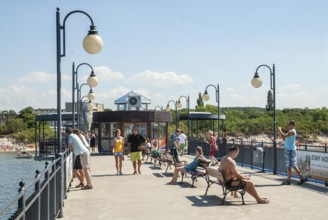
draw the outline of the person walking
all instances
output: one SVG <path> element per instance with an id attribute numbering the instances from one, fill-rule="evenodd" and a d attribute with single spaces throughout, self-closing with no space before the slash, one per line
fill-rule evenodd
<path id="1" fill-rule="evenodd" d="M 117 172 L 116 175 L 123 175 L 122 172 L 122 163 L 124 155 L 124 139 L 121 135 L 121 133 L 120 129 L 117 129 L 115 132 L 115 136 L 113 140 L 113 151 L 115 160 L 115 164 Z"/>
<path id="2" fill-rule="evenodd" d="M 96 136 L 94 130 L 91 130 L 90 141 L 90 146 L 92 150 L 92 152 L 95 152 L 96 142 Z"/>
<path id="3" fill-rule="evenodd" d="M 300 180 L 297 184 L 297 185 L 301 185 L 306 182 L 305 178 L 301 175 L 300 171 L 297 165 L 296 154 L 296 143 L 295 145 L 296 140 L 297 132 L 296 134 L 295 124 L 294 120 L 290 120 L 287 125 L 288 127 L 288 131 L 287 133 L 283 133 L 281 127 L 278 127 L 278 131 L 281 138 L 283 139 L 284 143 L 284 150 L 285 160 L 287 171 L 287 176 L 288 174 L 287 180 L 282 183 L 281 185 L 291 185 L 291 175 L 292 169 L 291 171 L 292 167 L 300 178 Z"/>
<path id="4" fill-rule="evenodd" d="M 181 130 L 181 132 L 179 136 L 180 143 L 179 145 L 180 155 L 182 156 L 184 155 L 184 151 L 186 144 L 186 139 L 187 139 L 186 135 L 185 135 L 183 130 Z"/>
<path id="5" fill-rule="evenodd" d="M 80 156 L 80 159 L 85 178 L 86 178 L 87 185 L 85 185 L 82 189 L 86 190 L 89 189 L 93 189 L 90 171 L 90 152 L 86 147 L 81 140 L 77 135 L 73 133 L 73 129 L 71 128 L 67 128 L 65 132 L 68 136 L 68 142 L 67 146 L 76 156 Z"/>
<path id="6" fill-rule="evenodd" d="M 210 151 L 209 155 L 210 159 L 212 162 L 212 166 L 214 166 L 218 164 L 219 163 L 217 159 L 215 158 L 214 153 L 218 151 L 218 147 L 216 141 L 216 139 L 213 133 L 213 131 L 209 130 L 207 134 L 207 139 L 209 140 L 205 142 L 209 143 L 210 147 Z"/>
<path id="7" fill-rule="evenodd" d="M 142 156 L 141 151 L 143 150 L 145 142 L 145 137 L 139 134 L 138 133 L 138 129 L 137 127 L 133 127 L 132 130 L 132 134 L 129 135 L 128 140 L 128 151 L 130 154 L 130 160 L 131 160 L 133 164 L 134 172 L 133 174 L 137 174 L 137 167 L 138 169 L 138 173 L 141 174 L 141 162 Z"/>
<path id="8" fill-rule="evenodd" d="M 179 147 L 179 141 L 178 139 L 181 131 L 182 130 L 178 129 L 170 136 L 169 144 L 170 154 L 172 155 L 176 162 L 180 162 L 179 161 L 177 150 Z"/>

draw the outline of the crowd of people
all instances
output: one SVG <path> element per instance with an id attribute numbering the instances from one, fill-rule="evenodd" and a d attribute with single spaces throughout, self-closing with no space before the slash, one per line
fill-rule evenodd
<path id="1" fill-rule="evenodd" d="M 170 135 L 167 148 L 174 159 L 174 161 L 181 164 L 175 167 L 172 179 L 168 184 L 172 185 L 177 184 L 177 180 L 180 173 L 195 171 L 201 162 L 212 162 L 212 166 L 219 165 L 218 169 L 223 174 L 227 184 L 233 186 L 242 184 L 244 186 L 244 190 L 250 194 L 260 204 L 269 204 L 269 199 L 260 197 L 255 188 L 255 186 L 250 179 L 250 176 L 240 174 L 237 170 L 235 159 L 239 153 L 239 148 L 235 146 L 230 147 L 227 154 L 222 158 L 220 163 L 214 155 L 218 150 L 216 138 L 212 130 L 208 130 L 206 141 L 209 145 L 209 159 L 204 157 L 202 147 L 198 146 L 196 149 L 195 157 L 191 163 L 187 164 L 180 163 L 179 156 L 183 156 L 187 138 L 182 130 L 178 129 Z M 127 140 L 128 151 L 133 168 L 133 175 L 142 173 L 141 167 L 143 156 L 143 152 L 147 152 L 158 151 L 158 144 L 156 140 L 152 141 L 138 133 L 138 127 L 133 127 L 131 132 L 126 140 L 122 137 L 120 129 L 116 129 L 113 141 L 113 154 L 115 159 L 116 175 L 123 175 L 122 170 L 122 163 L 124 160 L 125 150 L 123 149 Z M 74 173 L 80 182 L 76 187 L 80 187 L 83 189 L 93 189 L 90 171 L 90 152 L 94 150 L 96 136 L 92 130 L 86 138 L 79 130 L 68 128 L 66 132 L 68 136 L 68 146 L 75 155 Z M 278 127 L 278 132 L 280 136 L 284 141 L 285 155 L 285 159 L 287 171 L 287 180 L 282 183 L 282 185 L 291 185 L 291 171 L 293 168 L 300 178 L 298 185 L 303 184 L 306 180 L 301 174 L 297 166 L 296 155 L 296 137 L 295 122 L 292 120 L 287 123 L 288 132 L 284 133 L 281 127 Z M 238 197 L 235 191 L 232 196 Z"/>

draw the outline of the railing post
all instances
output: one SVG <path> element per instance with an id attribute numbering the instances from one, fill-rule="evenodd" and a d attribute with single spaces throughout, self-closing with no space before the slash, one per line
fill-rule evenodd
<path id="1" fill-rule="evenodd" d="M 57 180 L 55 181 L 56 185 L 56 194 L 58 193 L 59 198 L 57 202 L 58 206 L 59 204 L 58 210 L 59 208 L 57 218 L 63 218 L 63 209 L 64 191 L 64 164 L 64 158 L 63 153 L 60 153 L 56 155 L 57 159 L 58 157 L 60 158 L 59 163 L 60 171 L 60 175 L 58 175 L 60 178 L 60 180 L 58 182 Z M 57 175 L 57 174 L 55 175 L 56 177 Z M 60 184 L 57 184 L 58 183 Z"/>
<path id="2" fill-rule="evenodd" d="M 25 187 L 24 189 L 25 184 L 22 180 L 20 183 L 19 181 L 19 185 L 20 187 L 18 191 L 19 193 L 23 193 L 23 194 L 19 200 L 18 201 L 18 210 L 20 210 L 20 212 L 25 212 Z M 24 213 L 21 219 L 24 220 L 25 220 L 25 213 Z"/>
<path id="3" fill-rule="evenodd" d="M 327 143 L 325 143 L 325 153 L 327 153 Z"/>
<path id="4" fill-rule="evenodd" d="M 36 201 L 37 205 L 36 215 L 35 217 L 33 216 L 36 220 L 40 220 L 41 219 L 40 215 L 41 217 L 41 201 L 40 184 L 40 178 L 35 184 L 35 190 L 37 197 Z M 40 173 L 39 169 L 38 171 L 37 169 L 36 172 L 35 178 L 38 178 Z"/>
<path id="5" fill-rule="evenodd" d="M 262 172 L 265 173 L 265 150 L 263 140 L 262 142 L 262 146 L 261 146 L 263 150 L 262 159 Z"/>
<path id="6" fill-rule="evenodd" d="M 46 187 L 46 192 L 47 194 L 45 203 L 46 205 L 46 212 L 45 210 L 46 216 L 46 220 L 49 220 L 50 218 L 50 190 L 49 173 L 49 169 L 48 167 L 49 163 L 47 162 L 45 162 L 45 170 L 46 168 L 45 177 L 45 182 L 47 186 Z"/>
<path id="7" fill-rule="evenodd" d="M 241 146 L 240 144 L 241 152 L 241 164 L 243 168 L 244 165 L 244 150 L 243 141 L 241 141 Z"/>
<path id="8" fill-rule="evenodd" d="M 251 159 L 250 157 L 251 161 L 251 169 L 253 169 L 253 158 L 254 152 L 252 152 L 256 149 L 253 149 L 253 141 L 251 141 L 250 150 L 251 151 L 250 155 Z"/>

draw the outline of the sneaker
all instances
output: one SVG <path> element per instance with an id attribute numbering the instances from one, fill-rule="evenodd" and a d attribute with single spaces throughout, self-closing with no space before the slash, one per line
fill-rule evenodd
<path id="1" fill-rule="evenodd" d="M 119 175 L 123 175 L 122 171 L 121 173 L 120 171 Z"/>
<path id="2" fill-rule="evenodd" d="M 289 181 L 285 181 L 280 184 L 282 185 L 291 185 L 291 182 Z"/>
<path id="3" fill-rule="evenodd" d="M 301 185 L 307 181 L 305 179 L 301 179 L 297 184 L 297 185 Z"/>

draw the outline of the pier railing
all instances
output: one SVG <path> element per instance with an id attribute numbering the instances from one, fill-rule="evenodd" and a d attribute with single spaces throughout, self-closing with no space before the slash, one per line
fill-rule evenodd
<path id="1" fill-rule="evenodd" d="M 50 163 L 46 161 L 46 166 L 44 170 L 40 172 L 41 171 L 36 170 L 36 175 L 34 181 L 30 184 L 27 187 L 24 182 L 20 182 L 19 185 L 18 195 L 14 198 L 6 205 L 0 209 L 0 219 L 19 220 L 52 220 L 58 218 L 63 217 L 63 203 L 68 191 L 69 185 L 73 177 L 72 168 L 72 155 L 68 149 L 65 152 L 58 154 L 54 160 Z"/>
<path id="2" fill-rule="evenodd" d="M 242 166 L 250 167 L 252 169 L 258 169 L 264 172 L 271 172 L 273 169 L 273 150 L 272 145 L 273 143 L 249 141 L 230 141 L 226 142 L 221 140 L 221 143 L 218 143 L 219 151 L 215 153 L 214 157 L 220 158 L 227 154 L 230 147 L 234 145 L 239 147 L 239 154 L 235 161 Z M 197 146 L 201 146 L 203 149 L 204 156 L 208 156 L 210 149 L 209 144 L 204 141 L 204 139 L 190 139 L 188 145 L 190 154 L 194 154 Z M 299 144 L 297 147 L 297 151 L 301 152 L 302 151 L 324 154 L 328 152 L 328 148 L 327 144 L 320 146 L 316 146 L 303 144 Z M 284 148 L 281 144 L 277 144 L 277 169 L 278 173 L 285 174 L 286 170 L 284 154 Z M 315 181 L 322 183 L 328 186 L 328 178 L 323 178 L 316 176 L 318 177 L 310 177 Z"/>

